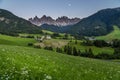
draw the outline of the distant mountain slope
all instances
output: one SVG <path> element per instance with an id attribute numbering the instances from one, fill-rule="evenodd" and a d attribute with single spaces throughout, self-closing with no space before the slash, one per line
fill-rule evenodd
<path id="1" fill-rule="evenodd" d="M 64 26 L 73 25 L 79 22 L 81 20 L 78 18 L 73 18 L 71 19 L 65 16 L 59 17 L 56 19 L 54 19 L 49 16 L 44 15 L 43 17 L 39 18 L 36 16 L 34 18 L 30 18 L 29 21 L 33 24 L 37 25 L 38 26 L 44 25 L 44 24 L 58 26 Z"/>
<path id="2" fill-rule="evenodd" d="M 64 33 L 68 33 L 69 29 L 70 31 L 71 26 L 65 26 L 61 27 L 53 25 L 44 24 L 40 26 L 41 29 L 48 30 L 53 32 Z"/>
<path id="3" fill-rule="evenodd" d="M 77 24 L 71 27 L 71 30 L 69 30 L 69 33 L 73 34 L 77 34 L 87 36 L 98 36 L 107 34 L 113 30 L 113 25 L 118 25 L 116 26 L 120 27 L 120 8 L 116 8 L 112 9 L 106 9 L 99 11 L 96 13 L 88 17 L 83 19 Z"/>
<path id="4" fill-rule="evenodd" d="M 6 10 L 0 9 L 0 33 L 5 34 L 9 34 L 24 33 L 41 33 L 40 27 L 39 29 L 37 26 L 36 26 L 32 24 L 28 21 L 19 17 L 16 16 L 10 12 Z"/>
<path id="5" fill-rule="evenodd" d="M 120 29 L 116 26 L 114 26 L 114 30 L 110 33 L 104 36 L 101 36 L 95 38 L 98 39 L 110 41 L 114 39 L 120 39 Z"/>

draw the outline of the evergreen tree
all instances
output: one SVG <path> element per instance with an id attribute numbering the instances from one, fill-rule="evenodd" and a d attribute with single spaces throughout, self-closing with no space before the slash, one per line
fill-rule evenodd
<path id="1" fill-rule="evenodd" d="M 79 48 L 78 53 L 78 55 L 81 56 L 81 50 Z"/>
<path id="2" fill-rule="evenodd" d="M 77 42 L 79 41 L 75 40 L 75 44 L 79 43 Z"/>
<path id="3" fill-rule="evenodd" d="M 78 56 L 78 53 L 76 47 L 73 47 L 73 54 L 74 56 Z"/>
<path id="4" fill-rule="evenodd" d="M 71 46 L 67 46 L 67 53 L 68 55 L 72 55 L 72 47 Z"/>
<path id="5" fill-rule="evenodd" d="M 67 50 L 67 46 L 64 46 L 64 51 L 66 54 Z"/>
<path id="6" fill-rule="evenodd" d="M 56 50 L 56 52 L 61 53 L 63 52 L 62 49 L 57 47 Z"/>

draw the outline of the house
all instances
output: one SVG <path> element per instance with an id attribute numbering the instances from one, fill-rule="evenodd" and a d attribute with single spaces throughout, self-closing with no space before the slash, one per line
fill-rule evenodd
<path id="1" fill-rule="evenodd" d="M 40 42 L 42 42 L 44 40 L 50 40 L 51 38 L 51 36 L 47 35 L 40 37 L 35 37 L 35 41 L 36 40 Z"/>

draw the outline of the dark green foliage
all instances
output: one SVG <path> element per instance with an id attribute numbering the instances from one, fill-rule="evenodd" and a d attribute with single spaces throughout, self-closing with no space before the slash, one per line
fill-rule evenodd
<path id="1" fill-rule="evenodd" d="M 113 25 L 116 25 L 120 27 L 120 8 L 116 8 L 112 9 L 106 9 L 99 11 L 96 13 L 88 17 L 83 19 L 77 24 L 72 26 L 71 29 L 70 31 L 69 29 L 69 33 L 74 34 L 88 36 L 97 36 L 104 35 L 110 33 L 113 29 Z"/>
<path id="2" fill-rule="evenodd" d="M 75 40 L 75 44 L 79 43 L 77 42 L 79 41 Z"/>
<path id="3" fill-rule="evenodd" d="M 86 46 L 93 46 L 93 44 L 94 46 L 93 41 L 86 39 L 88 40 L 84 40 L 82 44 Z"/>
<path id="4" fill-rule="evenodd" d="M 56 50 L 56 52 L 61 53 L 64 51 L 62 49 L 57 47 Z"/>
<path id="5" fill-rule="evenodd" d="M 82 40 L 86 38 L 82 35 L 75 34 L 73 35 L 75 39 L 80 40 Z"/>
<path id="6" fill-rule="evenodd" d="M 0 32 L 1 34 L 5 34 L 15 36 L 19 34 L 17 33 L 33 33 L 31 34 L 36 33 L 42 33 L 41 29 L 36 26 L 32 24 L 28 21 L 24 19 L 20 18 L 16 16 L 10 12 L 6 10 L 0 9 L 1 13 L 0 12 L 0 17 L 4 19 L 1 21 L 0 22 Z"/>
<path id="7" fill-rule="evenodd" d="M 113 45 L 112 43 L 112 47 L 116 48 L 120 47 L 120 40 L 116 39 L 112 41 Z"/>
<path id="8" fill-rule="evenodd" d="M 120 48 L 115 48 L 114 50 L 114 54 L 113 54 L 115 59 L 120 59 Z"/>
<path id="9" fill-rule="evenodd" d="M 64 46 L 64 52 L 66 53 L 68 48 L 66 47 L 68 46 Z"/>
<path id="10" fill-rule="evenodd" d="M 39 45 L 34 45 L 34 49 L 35 48 L 41 49 L 41 46 Z"/>
<path id="11" fill-rule="evenodd" d="M 33 46 L 33 43 L 28 43 L 28 46 Z"/>
<path id="12" fill-rule="evenodd" d="M 80 48 L 78 51 L 78 56 L 82 55 L 81 54 Z"/>
<path id="13" fill-rule="evenodd" d="M 61 26 L 61 27 L 53 25 L 43 24 L 43 25 L 39 27 L 42 29 L 47 30 L 58 33 L 68 33 L 68 32 L 71 27 L 72 26 Z"/>
<path id="14" fill-rule="evenodd" d="M 67 34 L 65 34 L 63 39 L 68 39 L 69 35 Z"/>
<path id="15" fill-rule="evenodd" d="M 108 46 L 108 43 L 106 41 L 102 40 L 96 40 L 92 43 L 97 47 L 104 47 Z"/>
<path id="16" fill-rule="evenodd" d="M 34 36 L 29 35 L 27 36 L 25 37 L 27 38 L 34 38 Z"/>
<path id="17" fill-rule="evenodd" d="M 60 34 L 58 33 L 53 33 L 52 36 L 52 38 L 60 37 Z"/>
<path id="18" fill-rule="evenodd" d="M 46 50 L 49 50 L 53 51 L 53 49 L 50 45 L 50 47 L 47 46 L 43 48 Z"/>
<path id="19" fill-rule="evenodd" d="M 72 47 L 71 46 L 67 46 L 67 53 L 68 55 L 72 55 Z"/>
<path id="20" fill-rule="evenodd" d="M 94 58 L 94 55 L 91 48 L 88 50 L 86 49 L 84 53 L 83 51 L 80 55 L 80 56 L 85 57 Z"/>
<path id="21" fill-rule="evenodd" d="M 105 52 L 101 53 L 95 56 L 95 58 L 100 59 L 113 59 L 113 55 L 111 55 L 107 53 L 103 53 Z"/>
<path id="22" fill-rule="evenodd" d="M 78 52 L 76 48 L 77 47 L 73 47 L 73 54 L 74 56 L 78 56 Z"/>
<path id="23" fill-rule="evenodd" d="M 72 47 L 68 45 L 64 47 L 64 52 L 69 55 L 72 55 Z"/>

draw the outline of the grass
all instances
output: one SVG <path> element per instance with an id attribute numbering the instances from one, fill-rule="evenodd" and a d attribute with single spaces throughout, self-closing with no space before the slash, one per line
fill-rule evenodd
<path id="1" fill-rule="evenodd" d="M 39 42 L 35 43 L 35 45 L 39 45 L 43 48 L 46 46 L 53 46 L 51 47 L 55 48 L 59 47 L 60 48 L 66 45 L 67 45 L 68 41 L 66 40 L 64 40 L 60 39 L 62 40 L 56 39 L 52 39 L 48 40 L 44 40 L 43 42 L 37 43 Z"/>
<path id="2" fill-rule="evenodd" d="M 27 47 L 27 43 L 32 42 L 32 43 L 36 43 L 37 42 L 33 39 L 26 38 L 14 37 L 4 35 L 0 35 L 0 80 L 99 80 L 119 80 L 120 78 L 120 65 L 118 61 L 108 61 L 92 59 L 79 57 L 70 56 L 65 54 L 57 53 L 58 52 L 49 51 L 41 49 L 37 49 L 29 47 Z M 77 45 L 73 42 L 69 45 L 75 46 L 83 51 L 87 48 L 92 48 L 92 49 L 94 53 L 95 54 L 99 53 L 103 51 L 104 52 L 112 53 L 113 49 L 111 48 L 105 47 L 107 48 L 98 48 L 94 46 L 90 47 L 91 46 L 82 46 L 80 41 L 79 40 Z M 61 45 L 55 44 L 55 45 L 59 46 L 68 42 L 68 40 L 53 39 L 51 40 L 46 40 L 44 43 L 47 45 L 51 44 L 54 42 L 58 43 Z"/>
<path id="3" fill-rule="evenodd" d="M 37 42 L 33 39 L 23 38 L 17 37 L 13 37 L 4 35 L 0 35 L 0 44 L 8 45 L 12 45 L 23 46 L 27 46 L 28 43 L 34 43 Z"/>
<path id="4" fill-rule="evenodd" d="M 98 60 L 86 58 L 76 57 L 66 55 L 57 53 L 56 52 L 46 51 L 41 49 L 37 49 L 25 47 L 16 46 L 6 45 L 0 45 L 0 80 L 39 80 L 119 80 L 120 78 L 120 64 L 113 62 Z"/>
<path id="5" fill-rule="evenodd" d="M 100 36 L 95 39 L 97 39 L 110 41 L 114 39 L 120 39 L 120 29 L 116 26 L 114 26 L 114 31 L 113 31 L 109 34 L 104 36 Z"/>
<path id="6" fill-rule="evenodd" d="M 75 41 L 73 41 L 68 45 L 70 45 L 77 48 L 78 49 L 80 49 L 83 53 L 87 48 L 87 51 L 90 47 L 95 55 L 96 55 L 96 54 L 104 52 L 105 53 L 113 54 L 114 50 L 113 48 L 107 47 L 100 48 L 95 46 L 86 46 L 82 45 L 82 41 L 78 41 L 80 40 L 76 41 L 79 43 L 75 44 Z"/>

